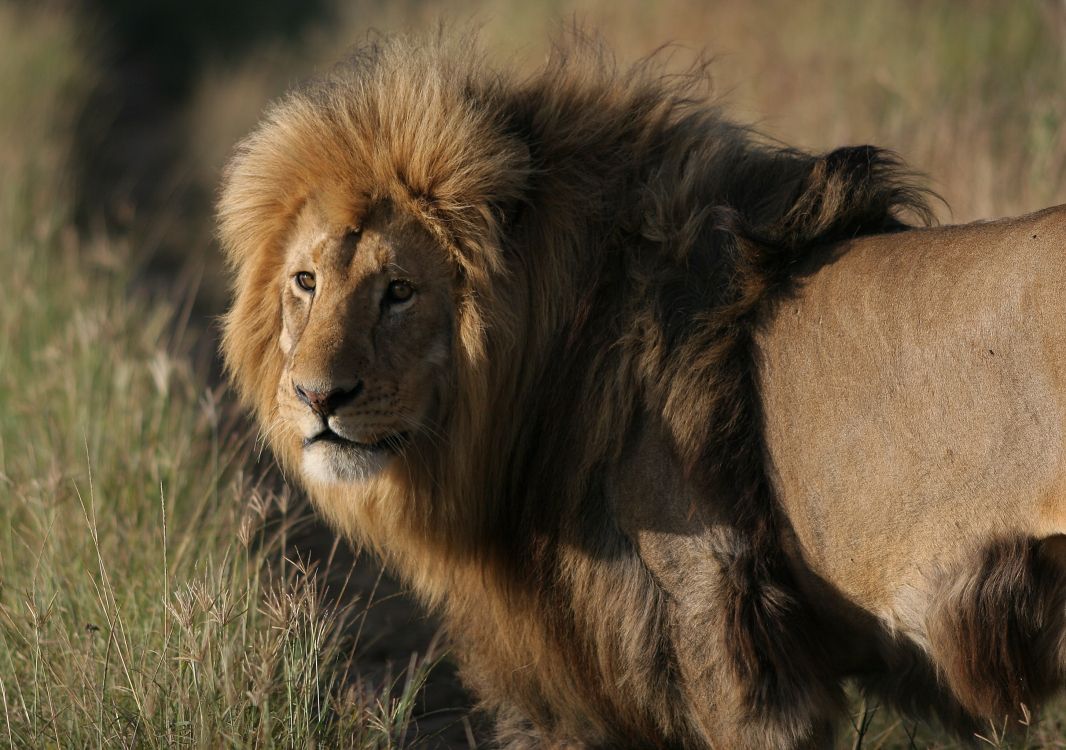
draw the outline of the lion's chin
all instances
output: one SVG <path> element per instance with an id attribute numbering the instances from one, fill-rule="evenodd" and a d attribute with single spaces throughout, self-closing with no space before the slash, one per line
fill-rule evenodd
<path id="1" fill-rule="evenodd" d="M 314 444 L 303 449 L 302 469 L 307 478 L 317 483 L 332 484 L 348 484 L 365 482 L 380 474 L 396 457 L 393 452 L 380 450 L 371 451 L 349 448 L 328 444 Z"/>

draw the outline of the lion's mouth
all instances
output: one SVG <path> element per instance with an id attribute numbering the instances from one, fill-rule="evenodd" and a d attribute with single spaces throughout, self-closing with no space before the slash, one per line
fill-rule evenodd
<path id="1" fill-rule="evenodd" d="M 368 443 L 351 440 L 343 437 L 327 427 L 315 435 L 302 441 L 305 449 L 320 443 L 336 445 L 343 448 L 352 449 L 368 452 L 380 452 L 384 451 L 395 452 L 401 448 L 409 439 L 409 434 L 405 432 L 389 434 L 373 442 Z"/>

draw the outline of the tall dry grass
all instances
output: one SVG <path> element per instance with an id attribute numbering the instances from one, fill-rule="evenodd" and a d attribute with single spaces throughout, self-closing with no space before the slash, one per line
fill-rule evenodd
<path id="1" fill-rule="evenodd" d="M 291 498 L 255 472 L 246 424 L 229 420 L 223 398 L 190 357 L 198 324 L 187 327 L 188 299 L 150 299 L 131 283 L 144 251 L 122 236 L 81 235 L 72 225 L 64 160 L 78 98 L 93 81 L 86 39 L 74 31 L 80 20 L 58 10 L 0 7 L 0 266 L 5 269 L 5 292 L 0 298 L 0 743 L 14 746 L 243 745 L 390 747 L 409 743 L 413 700 L 429 666 L 419 657 L 397 675 L 395 688 L 348 681 L 353 645 L 341 624 L 360 612 L 329 610 L 311 572 L 298 562 L 273 565 L 288 525 L 267 520 L 289 515 Z M 1066 6 L 1058 0 L 916 0 L 723 2 L 608 0 L 518 3 L 478 0 L 461 8 L 422 0 L 388 3 L 359 0 L 339 5 L 339 21 L 307 33 L 301 45 L 263 45 L 238 64 L 216 65 L 200 83 L 183 123 L 191 139 L 181 177 L 210 192 L 232 143 L 252 126 L 267 100 L 338 58 L 371 27 L 385 31 L 434 25 L 440 18 L 481 23 L 490 56 L 524 69 L 542 59 L 551 33 L 570 18 L 604 37 L 624 62 L 647 54 L 669 40 L 680 43 L 676 66 L 705 49 L 717 58 L 711 70 L 726 109 L 784 142 L 816 149 L 866 141 L 892 147 L 923 172 L 948 203 L 941 218 L 956 221 L 1018 213 L 1066 200 Z M 952 746 L 932 728 L 903 723 L 874 706 L 856 703 L 854 725 L 840 746 L 875 748 Z M 1022 742 L 1030 747 L 1064 745 L 1058 706 Z M 188 263 L 218 269 L 217 259 L 208 242 L 189 251 Z M 1006 747 L 999 727 L 988 727 L 987 743 Z M 211 226 L 205 214 L 164 218 Z"/>

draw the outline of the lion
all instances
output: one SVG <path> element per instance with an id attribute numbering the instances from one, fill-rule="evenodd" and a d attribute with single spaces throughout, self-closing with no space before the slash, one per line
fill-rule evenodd
<path id="1" fill-rule="evenodd" d="M 605 54 L 579 42 L 560 45 L 540 71 L 525 77 L 487 65 L 471 40 L 440 35 L 370 43 L 324 78 L 284 96 L 239 146 L 226 171 L 218 207 L 220 237 L 234 277 L 222 348 L 228 372 L 283 468 L 341 533 L 376 552 L 444 621 L 464 679 L 496 719 L 498 742 L 509 747 L 799 748 L 828 746 L 846 711 L 846 683 L 968 735 L 992 722 L 1033 712 L 1062 682 L 1065 602 L 1061 554 L 1065 362 L 1059 331 L 1066 210 L 962 228 L 930 228 L 929 196 L 895 155 L 867 145 L 815 155 L 768 141 L 725 117 L 704 94 L 702 74 L 665 76 L 654 58 L 623 72 Z"/>

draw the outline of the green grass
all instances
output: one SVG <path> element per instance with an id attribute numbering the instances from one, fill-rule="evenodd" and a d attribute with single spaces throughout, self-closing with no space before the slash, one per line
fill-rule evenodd
<path id="1" fill-rule="evenodd" d="M 65 160 L 78 103 L 93 80 L 91 40 L 75 33 L 79 20 L 58 11 L 0 7 L 0 264 L 5 287 L 0 299 L 0 745 L 80 747 L 169 746 L 397 747 L 408 743 L 415 700 L 430 667 L 417 657 L 393 679 L 373 686 L 349 678 L 359 609 L 331 610 L 305 564 L 279 559 L 293 520 L 292 499 L 254 462 L 254 435 L 192 361 L 198 322 L 186 326 L 186 299 L 151 299 L 133 283 L 139 250 L 124 236 L 87 236 L 73 228 Z M 465 12 L 481 15 L 489 48 L 535 61 L 556 18 L 576 12 L 630 60 L 672 39 L 722 55 L 714 69 L 727 102 L 782 140 L 819 149 L 862 140 L 892 146 L 928 173 L 959 219 L 1015 213 L 1066 200 L 1066 96 L 1066 10 L 1049 0 L 1014 3 L 906 2 L 722 3 L 713 7 L 691 0 L 652 5 L 637 0 L 531 3 L 517 11 L 500 0 L 481 0 Z M 190 142 L 188 174 L 213 190 L 219 164 L 268 99 L 301 75 L 330 62 L 370 25 L 385 29 L 433 22 L 444 6 L 429 1 L 389 6 L 357 2 L 300 50 L 261 50 L 244 65 L 216 68 L 202 82 L 187 114 Z M 933 728 L 918 726 L 855 701 L 853 726 L 839 746 L 868 748 L 956 747 Z M 1002 740 L 999 726 L 985 732 L 988 747 L 1064 747 L 1060 701 L 1022 739 Z M 214 256 L 197 252 L 189 262 L 213 267 Z M 209 226 L 207 215 L 179 218 Z"/>

